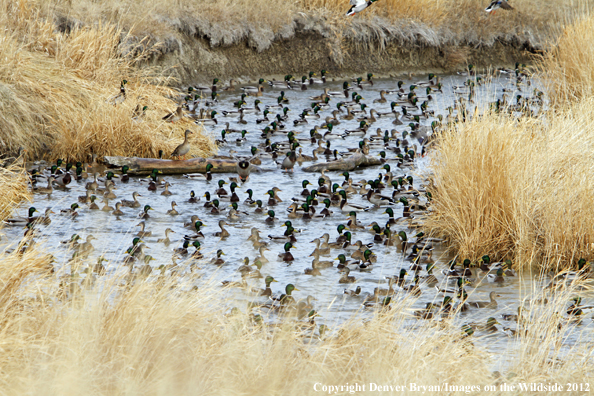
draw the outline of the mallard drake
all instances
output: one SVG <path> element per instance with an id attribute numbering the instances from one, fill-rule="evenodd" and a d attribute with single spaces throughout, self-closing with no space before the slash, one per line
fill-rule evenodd
<path id="1" fill-rule="evenodd" d="M 149 210 L 153 210 L 153 208 L 149 205 L 145 205 L 142 212 L 139 215 L 139 217 L 143 219 L 147 219 L 151 217 L 150 216 L 148 213 Z"/>
<path id="2" fill-rule="evenodd" d="M 500 295 L 495 292 L 492 291 L 489 296 L 490 296 L 490 301 L 486 301 L 468 302 L 468 303 L 471 307 L 482 308 L 496 308 L 497 306 L 497 302 L 494 297 L 501 297 Z"/>
<path id="3" fill-rule="evenodd" d="M 89 205 L 89 209 L 94 210 L 98 210 L 100 209 L 98 205 L 95 202 L 95 200 L 98 198 L 94 195 L 93 194 L 90 198 L 91 203 Z"/>
<path id="4" fill-rule="evenodd" d="M 395 283 L 396 284 L 401 287 L 404 285 L 405 281 L 405 276 L 409 275 L 408 274 L 408 273 L 405 269 L 401 269 L 398 276 L 388 277 L 385 278 L 388 279 L 394 279 Z"/>
<path id="5" fill-rule="evenodd" d="M 206 174 L 198 173 L 184 174 L 183 176 L 192 180 L 204 180 L 208 181 L 212 180 L 212 176 L 211 171 L 214 167 L 211 163 L 207 163 L 206 168 Z"/>
<path id="6" fill-rule="evenodd" d="M 33 214 L 39 211 L 34 207 L 30 207 L 28 210 L 28 216 L 26 217 L 19 217 L 6 219 L 5 222 L 6 223 L 10 225 L 18 225 L 23 226 L 27 224 L 33 222 Z"/>
<path id="7" fill-rule="evenodd" d="M 365 228 L 357 219 L 357 212 L 353 211 L 350 211 L 348 216 L 347 219 L 348 219 L 347 226 L 348 226 L 350 230 L 364 229 Z"/>
<path id="8" fill-rule="evenodd" d="M 190 193 L 190 197 L 187 202 L 190 203 L 198 203 L 200 201 L 200 197 L 196 197 L 194 190 L 191 190 Z"/>
<path id="9" fill-rule="evenodd" d="M 256 200 L 255 203 L 257 207 L 256 206 L 255 213 L 259 214 L 264 212 L 264 208 L 262 207 L 263 203 L 261 200 Z"/>
<path id="10" fill-rule="evenodd" d="M 300 291 L 292 284 L 287 284 L 285 288 L 285 294 L 282 294 L 278 297 L 273 297 L 273 299 L 279 301 L 281 304 L 286 305 L 290 305 L 295 304 L 295 300 L 291 293 L 294 291 Z"/>
<path id="11" fill-rule="evenodd" d="M 120 91 L 117 95 L 113 97 L 108 100 L 108 103 L 113 104 L 114 106 L 121 103 L 126 100 L 126 95 L 125 84 L 127 84 L 127 80 L 122 80 L 120 87 Z"/>
<path id="12" fill-rule="evenodd" d="M 343 254 L 339 254 L 335 259 L 335 260 L 339 260 L 339 264 L 337 265 L 337 269 L 341 270 L 342 269 L 351 266 L 349 267 L 355 268 L 355 266 L 359 265 L 360 261 L 361 260 L 347 260 L 345 255 Z"/>
<path id="13" fill-rule="evenodd" d="M 275 191 L 271 189 L 266 194 L 270 196 L 269 200 L 268 201 L 268 205 L 271 206 L 277 205 L 278 201 L 276 198 L 276 193 Z"/>
<path id="14" fill-rule="evenodd" d="M 220 257 L 223 255 L 224 255 L 224 253 L 222 249 L 218 249 L 214 258 L 210 260 L 209 264 L 220 266 L 224 264 L 225 264 L 225 260 Z"/>
<path id="15" fill-rule="evenodd" d="M 194 224 L 195 234 L 191 235 L 186 235 L 185 234 L 184 239 L 191 240 L 195 240 L 199 238 L 204 238 L 204 234 L 201 231 L 201 227 L 205 224 L 199 220 L 197 220 Z"/>
<path id="16" fill-rule="evenodd" d="M 121 181 L 125 183 L 129 182 L 129 176 L 127 173 L 129 169 L 130 168 L 126 165 L 122 166 L 122 174 L 120 177 Z"/>
<path id="17" fill-rule="evenodd" d="M 483 331 L 490 333 L 493 333 L 498 331 L 496 325 L 500 325 L 500 323 L 493 317 L 489 317 L 486 322 L 487 323 L 479 323 L 473 322 L 468 324 L 468 326 L 474 330 Z"/>
<path id="18" fill-rule="evenodd" d="M 173 252 L 177 255 L 187 255 L 188 253 L 187 249 L 188 249 L 190 242 L 189 240 L 184 240 L 181 248 L 176 248 Z"/>
<path id="19" fill-rule="evenodd" d="M 342 197 L 342 199 L 340 205 L 340 209 L 345 212 L 349 212 L 354 211 L 356 212 L 361 211 L 366 211 L 370 210 L 370 207 L 364 206 L 363 205 L 351 204 L 347 202 L 347 196 L 346 191 L 342 190 L 337 193 Z"/>
<path id="20" fill-rule="evenodd" d="M 157 242 L 158 243 L 162 243 L 167 247 L 169 246 L 171 242 L 169 238 L 169 234 L 172 233 L 176 233 L 170 228 L 166 228 L 165 231 L 165 238 L 158 239 Z"/>
<path id="21" fill-rule="evenodd" d="M 485 10 L 489 14 L 493 13 L 494 14 L 496 10 L 500 8 L 506 10 L 513 10 L 513 8 L 509 5 L 507 0 L 493 0 L 488 6 Z"/>
<path id="22" fill-rule="evenodd" d="M 78 216 L 78 212 L 76 211 L 79 207 L 78 203 L 72 203 L 69 209 L 64 209 L 60 212 L 68 215 L 72 217 L 74 217 Z M 114 208 L 110 209 L 113 210 L 113 209 Z"/>
<path id="23" fill-rule="evenodd" d="M 248 198 L 245 199 L 244 203 L 249 204 L 247 205 L 252 205 L 256 204 L 256 201 L 253 200 L 253 190 L 251 189 L 247 189 L 246 192 L 247 195 L 248 193 Z"/>
<path id="24" fill-rule="evenodd" d="M 270 210 L 267 212 L 268 216 L 265 220 L 266 223 L 269 224 L 273 223 L 276 219 L 275 216 L 275 212 L 272 210 Z"/>
<path id="25" fill-rule="evenodd" d="M 182 156 L 185 159 L 186 154 L 190 151 L 191 147 L 191 145 L 189 141 L 189 135 L 193 134 L 194 133 L 190 130 L 185 130 L 184 137 L 185 135 L 184 141 L 172 152 L 171 157 L 177 157 L 178 161 Z"/>
<path id="26" fill-rule="evenodd" d="M 499 283 L 503 283 L 505 280 L 504 278 L 505 274 L 503 269 L 502 268 L 498 268 L 496 272 L 496 274 L 488 274 L 488 276 L 487 277 L 489 282 Z"/>
<path id="27" fill-rule="evenodd" d="M 361 12 L 362 11 L 371 5 L 378 0 L 350 0 L 351 8 L 347 11 L 346 16 L 353 16 L 357 13 Z"/>
<path id="28" fill-rule="evenodd" d="M 201 246 L 200 242 L 198 241 L 194 241 L 191 245 L 195 247 L 195 251 L 193 252 L 191 257 L 194 259 L 198 259 L 198 260 L 203 258 L 203 254 L 200 252 Z"/>
<path id="29" fill-rule="evenodd" d="M 219 121 L 214 117 L 219 113 L 213 110 L 208 115 L 207 113 L 206 118 L 198 119 L 194 121 L 195 124 L 204 126 L 208 126 L 217 125 Z"/>
<path id="30" fill-rule="evenodd" d="M 285 262 L 289 262 L 294 260 L 294 258 L 290 251 L 291 248 L 294 248 L 294 245 L 290 242 L 286 242 L 284 245 L 284 253 L 279 254 L 279 257 Z"/>
<path id="31" fill-rule="evenodd" d="M 226 184 L 228 184 L 223 180 L 219 180 L 218 183 L 218 187 L 219 187 L 215 192 L 219 197 L 228 195 L 228 193 L 224 187 L 222 187 Z"/>
<path id="32" fill-rule="evenodd" d="M 269 275 L 265 277 L 265 289 L 258 289 L 252 290 L 255 292 L 259 294 L 259 296 L 264 296 L 271 297 L 272 295 L 272 291 L 270 287 L 271 283 L 275 282 L 279 282 Z"/>
<path id="33" fill-rule="evenodd" d="M 292 75 L 287 75 L 284 77 L 284 81 L 275 81 L 277 80 L 269 81 L 268 83 L 271 87 L 276 88 L 286 88 L 291 89 L 291 87 L 289 83 L 293 77 Z"/>
<path id="34" fill-rule="evenodd" d="M 64 188 L 69 184 L 71 183 L 72 179 L 72 177 L 69 171 L 69 170 L 72 166 L 71 164 L 67 164 L 67 168 L 66 172 L 64 172 L 58 175 L 58 174 L 54 177 L 54 181 L 59 187 L 63 187 Z"/>
<path id="35" fill-rule="evenodd" d="M 362 291 L 361 286 L 357 286 L 355 290 L 354 291 L 352 290 L 344 289 L 344 294 L 346 294 L 352 297 L 356 297 L 360 296 L 361 292 Z"/>

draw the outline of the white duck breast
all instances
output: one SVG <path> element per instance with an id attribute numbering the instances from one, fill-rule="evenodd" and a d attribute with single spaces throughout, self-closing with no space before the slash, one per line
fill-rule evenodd
<path id="1" fill-rule="evenodd" d="M 347 13 L 346 15 L 348 16 L 352 16 L 362 11 L 372 4 L 372 3 L 377 0 L 368 0 L 370 1 L 362 0 L 350 0 L 351 7 Z"/>

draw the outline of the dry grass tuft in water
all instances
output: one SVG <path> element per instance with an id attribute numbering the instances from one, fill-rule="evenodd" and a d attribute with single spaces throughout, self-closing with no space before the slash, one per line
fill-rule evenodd
<path id="1" fill-rule="evenodd" d="M 476 345 L 476 336 L 463 338 L 459 323 L 451 320 L 418 322 L 414 327 L 403 322 L 410 317 L 410 301 L 393 303 L 390 311 L 377 313 L 363 322 L 357 317 L 346 323 L 333 325 L 332 313 L 319 309 L 321 318 L 331 328 L 319 339 L 319 328 L 296 330 L 303 323 L 287 317 L 283 325 L 271 327 L 243 312 L 244 302 L 237 313 L 230 308 L 238 304 L 219 287 L 205 285 L 193 290 L 190 277 L 164 273 L 132 285 L 126 281 L 128 269 L 121 268 L 107 276 L 89 275 L 85 268 L 94 264 L 86 262 L 71 274 L 66 270 L 51 271 L 51 256 L 31 250 L 23 255 L 0 255 L 0 302 L 1 312 L 0 343 L 2 347 L 0 380 L 12 393 L 79 394 L 194 394 L 198 388 L 202 394 L 311 394 L 315 383 L 334 385 L 359 383 L 439 385 L 445 383 L 468 386 L 494 384 L 498 380 L 489 367 L 495 358 Z M 557 321 L 527 320 L 528 332 L 517 336 L 520 354 L 509 370 L 517 374 L 508 383 L 545 381 L 551 379 L 575 382 L 586 381 L 592 374 L 591 354 L 579 352 L 582 346 L 575 346 L 563 357 L 559 352 L 563 337 L 570 328 L 557 329 Z M 555 312 L 563 309 L 572 294 L 571 290 L 560 293 L 546 305 L 531 308 L 526 317 L 555 318 Z M 549 360 L 560 357 L 564 364 L 548 365 Z M 537 341 L 543 348 L 533 348 Z"/>
<path id="2" fill-rule="evenodd" d="M 28 185 L 28 177 L 24 169 L 21 164 L 16 163 L 5 168 L 0 166 L 0 184 L 2 192 L 0 194 L 0 222 L 2 221 L 12 214 L 15 207 L 24 200 L 31 201 L 32 197 Z"/>
<path id="3" fill-rule="evenodd" d="M 433 193 L 434 211 L 425 225 L 435 233 L 447 237 L 451 243 L 450 249 L 461 257 L 475 259 L 487 254 L 498 259 L 510 258 L 519 263 L 531 264 L 546 270 L 575 263 L 581 257 L 592 259 L 594 252 L 594 237 L 591 232 L 594 214 L 589 208 L 594 204 L 594 181 L 591 176 L 591 165 L 594 160 L 594 137 L 591 133 L 594 123 L 590 115 L 594 110 L 594 98 L 589 98 L 562 112 L 548 114 L 546 119 L 517 118 L 505 115 L 489 114 L 455 126 L 440 133 L 435 148 L 432 152 L 434 189 Z"/>
<path id="4" fill-rule="evenodd" d="M 155 157 L 161 148 L 168 155 L 183 139 L 183 130 L 188 129 L 201 130 L 188 120 L 173 124 L 162 122 L 163 115 L 175 110 L 177 103 L 169 98 L 177 97 L 178 93 L 164 85 L 167 81 L 158 77 L 156 70 L 149 67 L 137 67 L 160 46 L 147 46 L 145 40 L 131 46 L 132 39 L 113 25 L 98 24 L 88 27 L 76 28 L 67 34 L 60 34 L 56 25 L 41 18 L 33 3 L 5 0 L 0 3 L 2 9 L 6 11 L 0 18 L 0 52 L 3 56 L 0 72 L 0 138 L 2 152 L 15 153 L 22 147 L 28 151 L 29 159 L 45 158 L 49 159 L 62 158 L 85 161 L 91 154 Z M 212 139 L 198 133 L 193 140 L 192 154 L 205 156 L 216 150 Z M 127 80 L 125 101 L 115 106 L 109 102 L 118 94 L 121 80 Z M 144 117 L 133 120 L 133 112 L 138 107 L 149 106 Z"/>
<path id="5" fill-rule="evenodd" d="M 594 71 L 591 66 L 594 62 L 594 47 L 592 43 L 594 39 L 594 17 L 588 17 L 565 28 L 559 38 L 554 48 L 543 55 L 538 64 L 538 68 L 545 82 L 546 89 L 552 105 L 557 107 L 565 105 L 594 95 Z"/>

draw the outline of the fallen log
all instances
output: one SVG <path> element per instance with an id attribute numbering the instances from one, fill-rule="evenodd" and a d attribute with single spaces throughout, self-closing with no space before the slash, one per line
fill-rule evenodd
<path id="1" fill-rule="evenodd" d="M 104 156 L 104 164 L 111 168 L 120 168 L 126 164 L 129 168 L 128 173 L 132 175 L 150 174 L 153 169 L 158 169 L 164 174 L 202 173 L 206 173 L 206 165 L 209 163 L 213 165 L 210 173 L 236 173 L 237 160 L 227 159 L 216 159 L 194 158 L 186 160 L 174 160 L 132 157 L 112 156 Z M 252 172 L 261 172 L 260 168 L 253 166 Z"/>
<path id="2" fill-rule="evenodd" d="M 300 168 L 305 172 L 319 172 L 323 170 L 338 171 L 340 170 L 345 171 L 351 171 L 361 166 L 373 166 L 382 164 L 381 159 L 367 156 L 359 152 L 358 152 L 348 157 L 335 161 L 315 164 Z"/>

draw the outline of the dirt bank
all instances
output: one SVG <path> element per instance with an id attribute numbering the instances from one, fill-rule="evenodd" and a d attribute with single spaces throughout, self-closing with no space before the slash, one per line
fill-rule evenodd
<path id="1" fill-rule="evenodd" d="M 298 34 L 289 39 L 276 41 L 268 48 L 260 52 L 250 46 L 247 42 L 228 46 L 212 47 L 206 39 L 196 37 L 184 36 L 177 42 L 178 49 L 153 57 L 150 65 L 162 67 L 182 84 L 187 84 L 209 80 L 215 77 L 226 79 L 231 78 L 239 78 L 243 80 L 253 80 L 260 77 L 281 76 L 290 72 L 297 79 L 311 71 L 328 70 L 332 77 L 339 75 L 359 74 L 370 72 L 385 76 L 413 73 L 435 72 L 446 73 L 462 69 L 469 63 L 481 68 L 511 66 L 516 62 L 528 63 L 537 50 L 523 43 L 509 43 L 497 42 L 493 45 L 476 47 L 467 45 L 453 46 L 434 46 L 391 43 L 386 45 L 384 49 L 374 49 L 360 43 L 349 42 L 345 44 L 339 61 L 332 51 L 334 41 L 315 34 Z"/>

